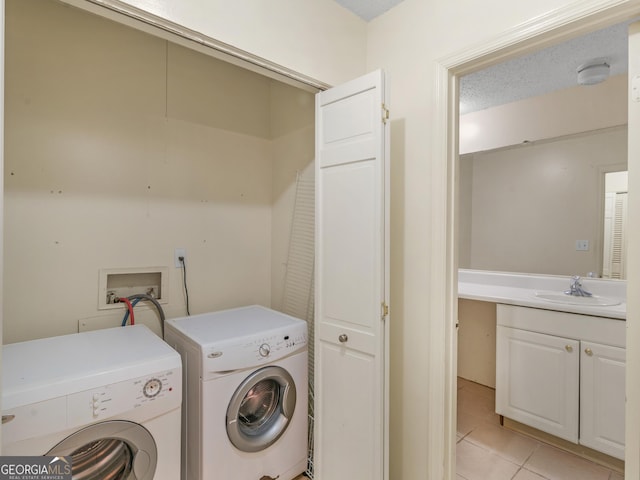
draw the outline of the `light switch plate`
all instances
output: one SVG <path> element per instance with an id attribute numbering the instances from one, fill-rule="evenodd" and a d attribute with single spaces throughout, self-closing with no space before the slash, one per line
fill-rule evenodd
<path id="1" fill-rule="evenodd" d="M 576 240 L 576 245 L 575 250 L 578 251 L 588 251 L 589 249 L 589 241 L 587 240 Z"/>

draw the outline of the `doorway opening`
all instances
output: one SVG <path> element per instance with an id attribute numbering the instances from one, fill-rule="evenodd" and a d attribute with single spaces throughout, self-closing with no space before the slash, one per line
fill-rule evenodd
<path id="1" fill-rule="evenodd" d="M 459 221 L 459 204 L 460 185 L 458 178 L 460 170 L 458 143 L 460 133 L 458 119 L 459 97 L 458 85 L 461 77 L 499 61 L 514 58 L 520 54 L 540 49 L 597 29 L 638 16 L 638 9 L 626 7 L 626 10 L 612 7 L 609 11 L 596 13 L 580 11 L 566 12 L 562 15 L 543 19 L 537 19 L 537 25 L 530 25 L 515 30 L 500 38 L 499 42 L 487 44 L 473 52 L 456 55 L 442 61 L 439 76 L 439 82 L 443 92 L 440 97 L 439 110 L 441 125 L 447 125 L 448 135 L 443 135 L 444 140 L 435 148 L 442 154 L 436 158 L 447 158 L 446 165 L 438 165 L 439 181 L 448 187 L 448 192 L 441 192 L 447 199 L 449 207 L 446 220 L 442 224 L 447 227 L 449 237 L 450 261 L 447 265 L 450 269 L 444 277 L 451 280 L 450 287 L 452 292 L 449 307 L 451 313 L 441 339 L 446 342 L 448 352 L 444 355 L 448 361 L 448 384 L 444 387 L 449 393 L 454 408 L 457 397 L 457 368 L 458 342 L 456 324 L 458 310 L 457 299 L 457 251 L 459 240 L 456 229 Z M 450 447 L 445 447 L 445 458 L 455 458 L 453 447 L 456 443 L 453 429 L 457 427 L 452 407 L 451 414 L 444 419 L 445 431 L 449 422 Z M 455 462 L 451 461 L 444 469 L 449 471 L 449 477 L 455 478 Z M 451 449 L 447 457 L 446 448 Z M 433 346 L 439 341 L 435 339 Z"/>

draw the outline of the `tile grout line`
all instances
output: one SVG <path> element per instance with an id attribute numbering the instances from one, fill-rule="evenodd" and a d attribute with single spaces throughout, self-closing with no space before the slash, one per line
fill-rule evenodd
<path id="1" fill-rule="evenodd" d="M 475 425 L 467 432 L 459 437 L 456 443 L 457 445 L 461 444 L 463 440 L 468 444 L 480 449 L 489 454 L 494 455 L 504 461 L 508 461 L 518 468 L 511 478 L 513 480 L 524 470 L 542 480 L 549 480 L 554 479 L 528 468 L 527 463 L 531 461 L 532 457 L 545 445 L 551 448 L 557 448 L 552 445 L 536 440 L 534 448 L 521 463 L 515 462 L 511 459 L 504 457 L 497 451 L 493 449 L 489 444 L 477 443 L 468 439 L 472 434 L 480 429 L 483 425 Z M 607 480 L 613 480 L 613 476 L 618 473 L 610 469 L 605 468 L 608 475 Z M 467 394 L 475 395 L 480 393 L 464 387 L 458 390 L 466 391 Z M 524 435 L 519 432 L 514 433 L 525 438 L 531 438 L 526 435 Z M 467 479 L 463 475 L 458 474 L 460 478 Z M 487 421 L 487 425 L 493 425 L 493 424 Z M 502 425 L 500 429 L 505 429 Z"/>

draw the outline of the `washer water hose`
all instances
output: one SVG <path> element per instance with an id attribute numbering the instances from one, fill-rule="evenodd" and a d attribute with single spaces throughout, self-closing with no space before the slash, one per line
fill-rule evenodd
<path id="1" fill-rule="evenodd" d="M 154 305 L 158 312 L 160 319 L 160 324 L 162 333 L 162 337 L 164 340 L 165 330 L 165 315 L 163 310 L 159 302 L 153 296 L 142 293 L 138 294 L 134 294 L 126 298 L 131 302 L 132 309 L 139 301 L 144 300 L 150 301 Z M 122 326 L 126 325 L 129 315 L 129 310 L 127 310 L 124 317 L 122 322 Z"/>

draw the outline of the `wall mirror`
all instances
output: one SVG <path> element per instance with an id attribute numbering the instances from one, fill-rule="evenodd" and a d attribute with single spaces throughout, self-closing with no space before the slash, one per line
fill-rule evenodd
<path id="1" fill-rule="evenodd" d="M 624 279 L 623 237 L 612 230 L 617 213 L 612 205 L 624 203 L 623 195 L 608 195 L 605 208 L 605 173 L 627 169 L 627 95 L 626 52 L 611 64 L 610 76 L 603 82 L 592 85 L 579 84 L 575 68 L 561 67 L 571 73 L 566 84 L 555 89 L 518 59 L 514 60 L 517 65 L 502 64 L 464 77 L 460 80 L 459 247 L 459 268 L 555 275 L 589 275 Z M 623 24 L 601 32 L 594 32 L 588 52 L 594 55 L 603 37 L 627 44 L 627 25 Z M 553 65 L 544 64 L 547 54 L 529 59 L 544 76 L 554 77 Z M 568 42 L 558 47 L 569 51 L 554 52 L 568 59 L 577 49 Z M 473 94 L 468 102 L 465 96 L 465 79 L 479 76 L 471 81 Z M 486 101 L 478 84 L 486 82 L 494 98 Z M 507 98 L 514 83 L 521 90 Z M 517 71 L 518 81 L 509 76 L 511 71 Z"/>

